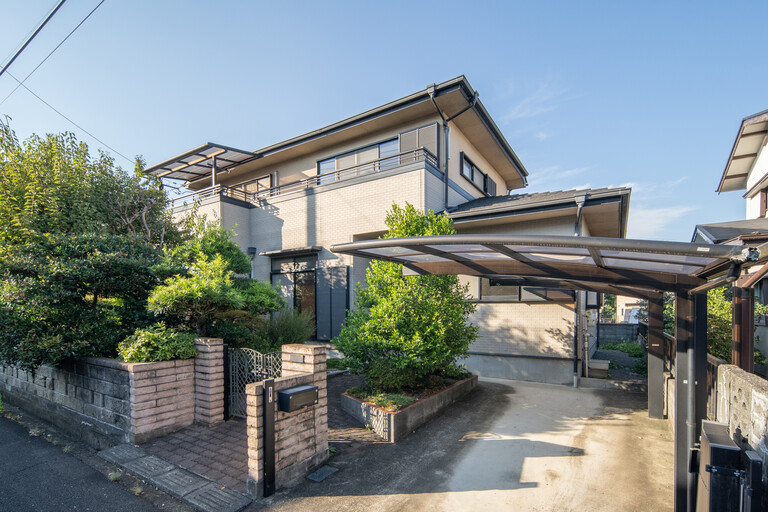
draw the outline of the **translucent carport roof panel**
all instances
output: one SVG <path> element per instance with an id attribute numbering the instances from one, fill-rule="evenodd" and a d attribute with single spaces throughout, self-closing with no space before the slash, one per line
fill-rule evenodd
<path id="1" fill-rule="evenodd" d="M 705 281 L 700 275 L 706 267 L 707 276 L 725 272 L 731 262 L 741 263 L 757 259 L 757 250 L 750 247 L 588 237 L 519 235 L 447 235 L 373 240 L 334 245 L 331 251 L 373 258 L 382 256 L 391 261 L 398 261 L 423 273 L 466 274 L 468 262 L 476 263 L 471 267 L 477 275 L 495 276 L 504 275 L 536 279 L 547 278 L 585 282 L 619 283 L 624 286 L 631 286 L 635 283 L 645 289 L 668 290 L 677 286 L 696 287 Z"/>
<path id="2" fill-rule="evenodd" d="M 210 175 L 215 156 L 217 170 L 226 170 L 256 158 L 255 154 L 251 152 L 213 143 L 208 143 L 145 170 L 149 174 L 164 178 L 188 181 L 193 181 Z"/>

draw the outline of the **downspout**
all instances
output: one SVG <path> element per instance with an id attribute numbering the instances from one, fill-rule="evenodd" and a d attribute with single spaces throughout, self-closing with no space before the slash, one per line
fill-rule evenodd
<path id="1" fill-rule="evenodd" d="M 582 296 L 580 290 L 575 290 L 575 319 L 573 375 L 573 383 L 574 387 L 578 387 L 579 370 L 578 365 L 578 355 L 580 343 L 580 337 L 582 333 L 581 308 Z M 574 226 L 574 236 L 581 236 L 582 211 L 587 197 L 583 195 L 576 198 L 576 203 L 577 207 L 576 218 Z M 584 370 L 585 377 L 588 377 L 587 355 L 588 351 L 586 345 L 584 348 Z"/>
<path id="2" fill-rule="evenodd" d="M 435 99 L 435 85 L 433 84 L 426 89 L 437 112 L 441 119 L 441 123 L 443 128 L 443 134 L 444 148 L 443 152 L 444 156 L 441 163 L 443 175 L 444 191 L 444 210 L 447 210 L 448 206 L 449 183 L 448 170 L 448 164 L 450 151 L 449 144 L 449 128 L 448 123 L 468 110 L 474 107 L 478 99 L 478 94 L 475 90 L 469 104 L 469 105 L 451 116 L 446 118 Z"/>

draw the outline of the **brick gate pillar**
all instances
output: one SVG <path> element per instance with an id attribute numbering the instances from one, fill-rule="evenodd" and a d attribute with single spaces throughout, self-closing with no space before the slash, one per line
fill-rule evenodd
<path id="1" fill-rule="evenodd" d="M 223 340 L 218 338 L 197 338 L 194 342 L 199 354 L 195 357 L 195 423 L 207 426 L 212 426 L 224 421 L 224 352 Z"/>

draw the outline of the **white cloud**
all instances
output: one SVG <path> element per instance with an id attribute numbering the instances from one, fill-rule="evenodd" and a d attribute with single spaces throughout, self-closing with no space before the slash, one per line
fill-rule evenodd
<path id="1" fill-rule="evenodd" d="M 628 228 L 628 238 L 643 239 L 663 239 L 662 233 L 665 229 L 677 221 L 683 216 L 697 209 L 689 206 L 673 206 L 656 208 L 640 207 L 634 207 L 630 208 Z"/>
<path id="2" fill-rule="evenodd" d="M 556 109 L 558 99 L 568 91 L 558 85 L 556 77 L 550 73 L 533 86 L 533 91 L 519 101 L 502 116 L 502 122 L 509 122 L 515 120 L 532 118 L 554 110 Z"/>
<path id="3" fill-rule="evenodd" d="M 580 167 L 563 169 L 559 166 L 554 166 L 532 171 L 529 180 L 529 186 L 533 187 L 541 185 L 546 185 L 547 190 L 555 190 L 570 189 L 575 187 L 562 183 L 566 180 L 574 176 L 580 175 L 589 170 L 589 167 Z"/>
<path id="4" fill-rule="evenodd" d="M 534 134 L 534 137 L 539 140 L 543 140 L 548 139 L 551 135 L 548 133 L 543 131 L 539 131 Z"/>

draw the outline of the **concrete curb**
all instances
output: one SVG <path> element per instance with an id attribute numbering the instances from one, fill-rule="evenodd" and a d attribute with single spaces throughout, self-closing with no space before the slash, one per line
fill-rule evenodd
<path id="1" fill-rule="evenodd" d="M 352 397 L 345 393 L 341 394 L 341 409 L 369 427 L 381 437 L 392 444 L 403 439 L 419 427 L 437 415 L 446 407 L 468 393 L 478 385 L 478 378 L 475 374 L 470 377 L 455 383 L 451 386 L 435 394 L 422 399 L 407 407 L 395 412 L 387 411 L 379 407 Z"/>
<path id="2" fill-rule="evenodd" d="M 228 489 L 208 479 L 188 471 L 155 456 L 148 455 L 140 448 L 130 444 L 121 444 L 105 450 L 98 452 L 98 456 L 121 467 L 131 474 L 186 502 L 204 512 L 236 512 L 241 510 L 251 503 L 252 499 L 248 496 L 239 492 Z"/>

